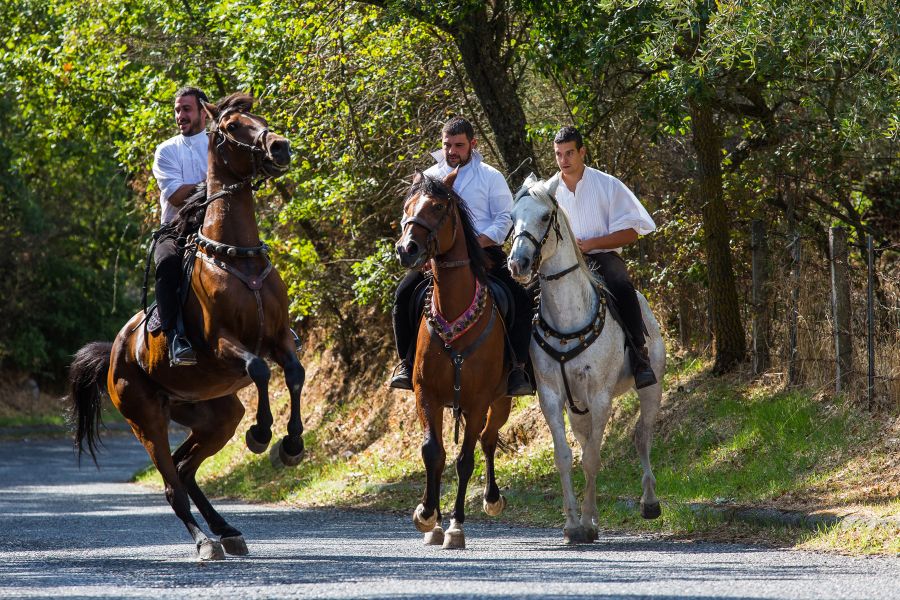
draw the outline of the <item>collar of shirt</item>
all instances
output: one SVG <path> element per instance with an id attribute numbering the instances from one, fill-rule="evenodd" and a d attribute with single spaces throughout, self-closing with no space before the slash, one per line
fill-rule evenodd
<path id="1" fill-rule="evenodd" d="M 458 194 L 462 194 L 462 191 L 470 182 L 479 165 L 482 163 L 483 157 L 477 150 L 473 150 L 469 162 L 460 168 L 453 186 L 453 188 Z M 438 150 L 430 154 L 436 161 L 441 173 L 445 176 L 451 172 L 454 168 L 449 166 L 446 161 L 442 150 Z"/>

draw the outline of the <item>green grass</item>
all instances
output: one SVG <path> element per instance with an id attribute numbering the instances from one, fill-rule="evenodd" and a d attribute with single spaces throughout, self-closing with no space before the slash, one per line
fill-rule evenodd
<path id="1" fill-rule="evenodd" d="M 759 505 L 773 502 L 782 494 L 798 494 L 828 478 L 867 448 L 877 430 L 874 422 L 841 400 L 824 401 L 808 390 L 772 391 L 738 379 L 712 379 L 701 374 L 705 364 L 696 359 L 679 362 L 669 372 L 670 395 L 659 418 L 651 455 L 664 515 L 655 521 L 643 521 L 635 505 L 641 494 L 641 469 L 630 438 L 638 412 L 637 396 L 632 393 L 616 400 L 616 408 L 607 428 L 597 485 L 601 528 L 651 532 L 671 536 L 756 537 L 815 548 L 835 547 L 853 530 L 843 527 L 814 533 L 724 523 L 718 516 L 693 512 L 688 503 Z M 425 478 L 419 454 L 420 435 L 414 423 L 409 434 L 387 432 L 367 447 L 343 458 L 325 450 L 318 435 L 341 420 L 361 397 L 330 410 L 325 424 L 304 434 L 307 458 L 295 469 L 274 469 L 267 455 L 254 456 L 244 447 L 242 434 L 201 468 L 202 485 L 214 495 L 309 506 L 337 506 L 408 512 L 420 501 Z M 541 418 L 533 441 L 525 447 L 505 447 L 497 456 L 497 480 L 509 502 L 502 520 L 562 528 L 562 495 L 547 428 Z M 886 532 L 852 532 L 847 543 L 857 551 L 897 552 L 897 541 Z M 479 447 L 466 501 L 468 519 L 489 519 L 481 512 L 484 466 Z M 451 510 L 457 490 L 451 427 L 444 427 L 448 458 L 443 480 L 441 505 L 446 515 Z M 574 483 L 580 498 L 585 483 L 575 447 Z M 537 399 L 520 397 L 514 404 L 514 415 L 529 408 Z M 900 514 L 900 502 L 888 510 L 889 514 Z M 149 481 L 155 476 L 145 472 L 139 479 Z"/>

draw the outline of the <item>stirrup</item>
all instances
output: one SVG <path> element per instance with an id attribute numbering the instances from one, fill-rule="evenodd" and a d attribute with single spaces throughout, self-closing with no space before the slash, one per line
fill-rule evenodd
<path id="1" fill-rule="evenodd" d="M 533 395 L 535 390 L 525 369 L 524 366 L 517 365 L 509 372 L 507 383 L 507 396 L 516 396 Z"/>
<path id="2" fill-rule="evenodd" d="M 170 366 L 191 366 L 197 364 L 197 356 L 188 339 L 183 335 L 173 331 L 166 333 L 167 345 Z"/>

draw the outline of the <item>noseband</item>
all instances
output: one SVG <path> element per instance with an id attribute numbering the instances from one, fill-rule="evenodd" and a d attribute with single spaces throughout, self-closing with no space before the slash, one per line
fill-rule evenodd
<path id="1" fill-rule="evenodd" d="M 437 255 L 438 250 L 437 246 L 438 242 L 437 237 L 446 220 L 451 213 L 454 213 L 453 226 L 453 239 L 456 235 L 457 221 L 455 214 L 456 207 L 452 198 L 448 199 L 447 209 L 434 226 L 421 219 L 416 213 L 410 216 L 405 216 L 401 221 L 401 231 L 408 223 L 416 224 L 422 227 L 428 232 L 425 244 L 426 260 L 432 258 Z"/>
<path id="2" fill-rule="evenodd" d="M 559 206 L 554 197 L 547 195 L 553 207 L 547 227 L 542 237 L 539 242 L 527 229 L 523 229 L 513 237 L 513 245 L 520 236 L 525 238 L 533 244 L 535 248 L 532 257 L 532 269 L 535 277 L 539 276 L 538 272 L 542 261 L 542 249 L 544 244 L 549 238 L 551 231 L 555 232 L 558 243 L 562 238 L 558 214 Z M 568 269 L 560 274 L 549 276 L 540 276 L 546 279 L 555 279 L 577 268 L 577 262 L 574 268 Z M 525 195 L 531 195 L 531 189 L 529 189 L 517 198 L 517 201 Z"/>

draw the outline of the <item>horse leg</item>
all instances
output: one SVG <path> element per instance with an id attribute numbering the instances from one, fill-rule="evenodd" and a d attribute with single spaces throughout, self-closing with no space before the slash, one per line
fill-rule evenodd
<path id="1" fill-rule="evenodd" d="M 456 468 L 458 479 L 458 485 L 456 498 L 449 526 L 445 533 L 445 537 L 442 547 L 446 549 L 465 549 L 465 535 L 462 527 L 465 520 L 465 499 L 468 483 L 474 470 L 474 450 L 485 416 L 484 411 L 477 415 L 471 413 L 466 417 L 463 441 L 456 462 Z"/>
<path id="2" fill-rule="evenodd" d="M 224 335 L 219 340 L 217 355 L 223 360 L 239 362 L 256 386 L 258 393 L 256 423 L 249 428 L 245 436 L 245 441 L 248 449 L 257 454 L 265 453 L 272 436 L 271 429 L 273 422 L 273 418 L 269 404 L 268 385 L 270 377 L 270 369 L 263 359 L 245 349 L 237 342 Z"/>
<path id="3" fill-rule="evenodd" d="M 656 481 L 651 469 L 650 458 L 650 452 L 654 425 L 661 401 L 661 385 L 657 384 L 637 391 L 640 401 L 640 414 L 634 430 L 633 439 L 643 469 L 642 484 L 642 495 L 640 503 L 641 516 L 646 519 L 655 519 L 661 515 L 661 508 L 655 492 Z"/>
<path id="4" fill-rule="evenodd" d="M 281 366 L 290 395 L 290 414 L 287 429 L 287 434 L 273 447 L 272 454 L 277 454 L 280 463 L 285 466 L 296 466 L 302 459 L 304 452 L 304 443 L 302 437 L 303 429 L 300 406 L 300 398 L 305 379 L 305 371 L 295 353 L 293 339 L 286 339 L 281 347 L 277 348 L 273 354 L 274 361 Z"/>
<path id="5" fill-rule="evenodd" d="M 501 494 L 496 482 L 494 462 L 495 454 L 500 428 L 508 419 L 511 407 L 511 397 L 505 396 L 494 401 L 488 412 L 486 425 L 481 433 L 481 445 L 485 459 L 486 471 L 486 482 L 483 499 L 483 511 L 490 516 L 499 516 L 505 507 L 507 501 Z"/>
<path id="6" fill-rule="evenodd" d="M 191 499 L 208 524 L 213 534 L 219 536 L 226 553 L 233 555 L 248 555 L 248 549 L 240 531 L 229 525 L 221 515 L 214 509 L 196 482 L 196 472 L 202 462 L 219 451 L 233 435 L 244 413 L 244 407 L 234 394 L 198 403 L 178 403 L 171 406 L 171 414 L 174 421 L 191 429 L 189 436 L 172 455 L 180 480 L 184 485 Z"/>
<path id="7" fill-rule="evenodd" d="M 424 533 L 424 543 L 428 545 L 440 545 L 444 542 L 443 530 L 441 526 L 442 517 L 439 506 L 440 496 L 440 482 L 446 459 L 446 454 L 442 441 L 442 409 L 434 412 L 423 410 L 426 405 L 420 401 L 420 420 L 426 433 L 421 451 L 426 473 L 426 485 L 422 503 L 418 505 L 413 514 L 413 520 L 416 527 L 419 531 Z"/>
<path id="8" fill-rule="evenodd" d="M 598 515 L 597 510 L 597 498 L 596 481 L 600 463 L 600 455 L 604 431 L 611 412 L 611 405 L 608 398 L 602 397 L 598 402 L 592 403 L 590 412 L 580 417 L 578 425 L 573 421 L 573 431 L 576 427 L 583 429 L 582 438 L 586 432 L 586 439 L 582 446 L 582 466 L 585 476 L 585 484 L 584 495 L 581 510 L 581 526 L 586 531 L 589 542 L 595 541 L 598 535 L 597 530 Z"/>
<path id="9" fill-rule="evenodd" d="M 166 498 L 176 515 L 184 524 L 192 537 L 201 560 L 220 560 L 225 558 L 222 546 L 218 541 L 210 540 L 198 525 L 191 513 L 189 496 L 186 487 L 182 482 L 170 451 L 168 436 L 169 402 L 145 377 L 137 368 L 130 368 L 126 374 L 120 369 L 109 378 L 117 383 L 110 391 L 115 405 L 130 424 L 135 435 L 144 446 L 164 481 Z"/>
<path id="10" fill-rule="evenodd" d="M 565 518 L 564 537 L 567 543 L 578 543 L 586 541 L 584 532 L 579 525 L 577 499 L 572 478 L 573 458 L 572 451 L 566 436 L 562 399 L 549 390 L 542 389 L 538 396 L 541 409 L 552 435 L 554 450 L 555 465 L 560 476 L 563 498 L 563 509 Z"/>

